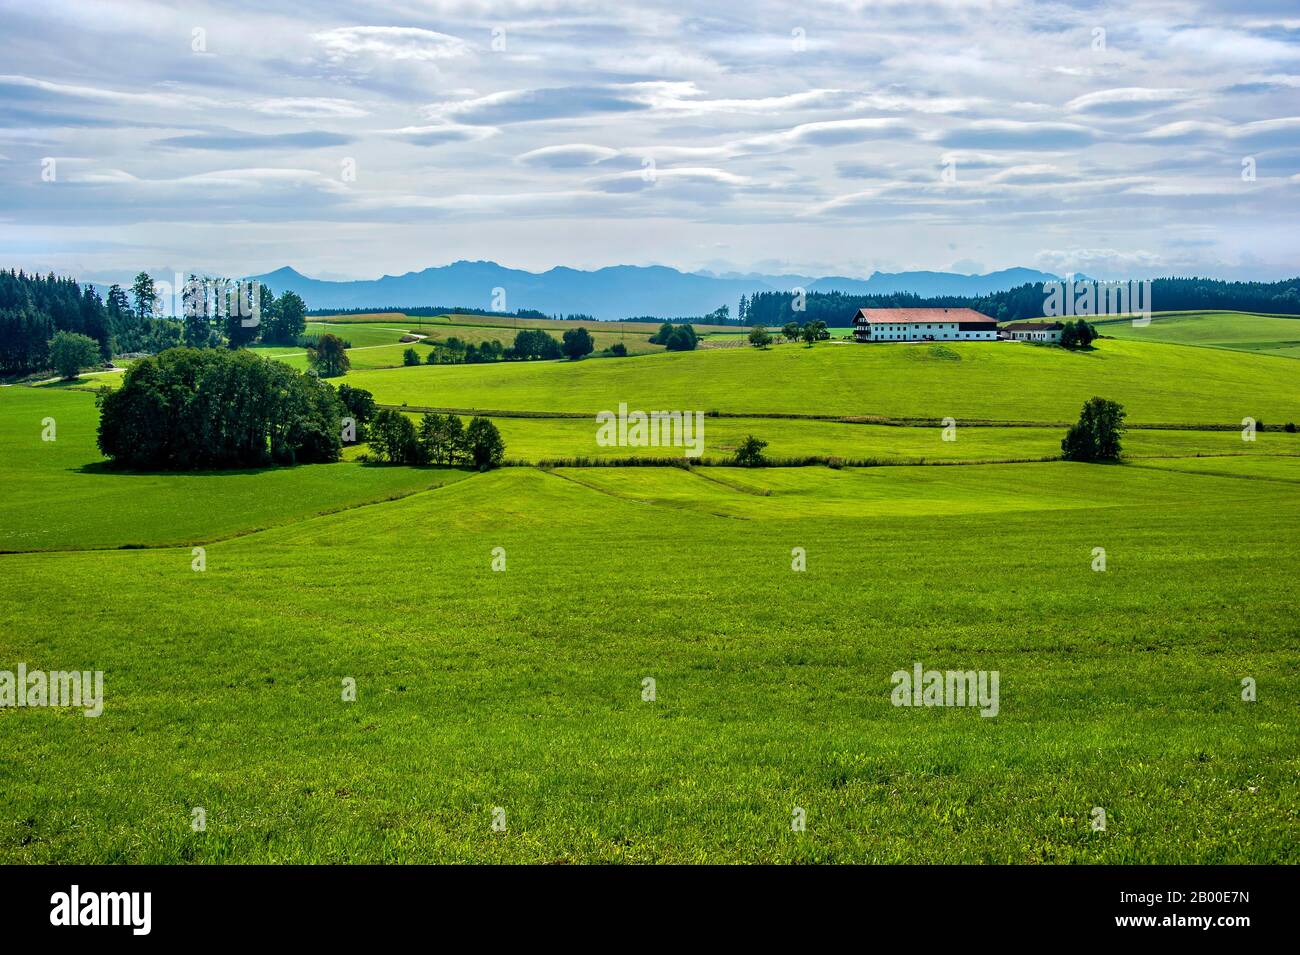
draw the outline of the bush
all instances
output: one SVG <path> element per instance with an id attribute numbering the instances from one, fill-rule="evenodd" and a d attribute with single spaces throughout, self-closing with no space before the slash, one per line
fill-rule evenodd
<path id="1" fill-rule="evenodd" d="M 1074 461 L 1093 462 L 1118 460 L 1121 452 L 1121 437 L 1126 413 L 1119 403 L 1098 397 L 1094 397 L 1084 404 L 1079 421 L 1069 429 L 1061 445 L 1064 459 Z"/>
<path id="2" fill-rule="evenodd" d="M 616 357 L 626 357 L 628 353 L 626 346 L 623 342 L 617 342 L 609 348 L 610 354 Z"/>
<path id="3" fill-rule="evenodd" d="M 342 449 L 341 418 L 345 409 L 331 386 L 314 377 L 246 351 L 177 348 L 134 362 L 125 374 L 121 388 L 99 394 L 100 418 L 97 441 L 102 452 L 119 466 L 165 470 L 244 468 L 276 463 L 288 464 L 338 461 Z"/>
<path id="4" fill-rule="evenodd" d="M 698 337 L 691 324 L 685 324 L 675 327 L 664 343 L 668 351 L 684 351 L 695 350 L 698 344 Z"/>
<path id="5" fill-rule="evenodd" d="M 594 341 L 586 328 L 580 328 L 565 330 L 562 337 L 562 349 L 565 355 L 572 361 L 586 356 L 594 350 Z"/>
<path id="6" fill-rule="evenodd" d="M 94 339 L 81 334 L 59 330 L 48 343 L 50 365 L 66 380 L 76 379 L 83 368 L 91 367 L 98 364 L 100 360 L 99 344 Z"/>
<path id="7" fill-rule="evenodd" d="M 769 444 L 749 434 L 736 451 L 735 462 L 738 466 L 749 467 L 760 467 L 766 462 L 762 452 Z"/>
<path id="8" fill-rule="evenodd" d="M 421 364 L 421 360 L 417 351 L 413 348 L 407 348 L 403 354 L 403 362 L 404 366 L 417 366 Z"/>
<path id="9" fill-rule="evenodd" d="M 755 347 L 761 348 L 765 348 L 770 345 L 772 341 L 772 337 L 763 325 L 755 325 L 749 333 L 748 338 L 749 343 Z"/>

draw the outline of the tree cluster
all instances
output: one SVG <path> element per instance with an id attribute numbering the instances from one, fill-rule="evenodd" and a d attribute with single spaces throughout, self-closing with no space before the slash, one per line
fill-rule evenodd
<path id="1" fill-rule="evenodd" d="M 223 469 L 339 460 L 342 444 L 341 423 L 344 407 L 330 385 L 277 361 L 265 359 L 247 351 L 176 348 L 136 362 L 126 371 L 121 388 L 100 393 L 99 449 L 118 466 L 155 470 Z"/>
<path id="2" fill-rule="evenodd" d="M 368 429 L 371 456 L 380 462 L 413 465 L 434 464 L 456 466 L 471 466 L 483 471 L 500 466 L 504 458 L 505 445 L 496 426 L 488 418 L 474 417 L 467 428 L 460 417 L 452 414 L 424 413 L 418 428 L 406 414 L 390 409 L 377 411 Z"/>
<path id="3" fill-rule="evenodd" d="M 649 338 L 650 343 L 663 345 L 668 351 L 688 351 L 695 350 L 698 344 L 699 339 L 692 324 L 676 324 L 669 322 L 663 322 L 658 331 Z"/>

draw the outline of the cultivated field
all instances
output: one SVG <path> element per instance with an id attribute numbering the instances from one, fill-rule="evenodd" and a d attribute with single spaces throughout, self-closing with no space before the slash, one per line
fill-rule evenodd
<path id="1" fill-rule="evenodd" d="M 1216 311 L 1154 313 L 1148 326 L 1133 326 L 1131 319 L 1102 320 L 1096 324 L 1103 335 L 1138 341 L 1150 341 L 1224 348 L 1300 358 L 1300 317 Z"/>
<path id="2" fill-rule="evenodd" d="M 586 361 L 574 366 L 559 362 L 405 368 L 353 373 L 348 382 L 372 391 L 379 402 L 396 405 L 591 413 L 615 409 L 621 400 L 634 409 L 693 409 L 745 413 L 780 413 L 978 418 L 1006 421 L 1074 421 L 1083 402 L 1098 394 L 1124 403 L 1132 423 L 1238 424 L 1247 415 L 1269 422 L 1300 421 L 1300 393 L 1294 361 L 1274 356 L 1143 342 L 1105 340 L 1094 351 L 1079 353 L 1015 342 L 868 345 L 824 343 L 812 348 L 789 344 L 764 351 L 747 348 L 664 354 L 630 359 Z"/>
<path id="3" fill-rule="evenodd" d="M 705 455 L 722 463 L 748 433 L 769 441 L 769 455 L 874 459 L 890 467 L 510 467 L 486 473 L 352 463 L 226 474 L 121 474 L 98 464 L 92 385 L 0 388 L 0 552 L 0 578 L 0 667 L 104 670 L 104 715 L 54 708 L 0 709 L 0 862 L 1298 862 L 1300 641 L 1295 582 L 1300 571 L 1300 436 L 1271 429 L 1300 415 L 1294 358 L 1142 340 L 1102 340 L 1090 354 L 1014 344 L 776 346 L 584 361 L 364 370 L 354 334 L 355 370 L 344 379 L 393 406 L 583 413 L 585 418 L 496 416 L 511 460 L 661 455 L 661 450 L 596 446 L 596 410 L 714 410 L 751 416 L 705 418 Z M 1053 462 L 1064 428 L 1093 394 L 1123 401 L 1135 423 L 1226 425 L 1229 430 L 1135 429 L 1126 434 L 1124 464 Z M 923 667 L 1000 673 L 998 715 L 967 707 L 894 707 L 890 675 Z M 928 419 L 903 426 L 753 416 L 758 413 Z M 1238 428 L 1248 414 L 1271 427 L 1247 443 Z M 938 417 L 957 417 L 956 441 L 944 441 Z M 43 418 L 57 420 L 57 441 L 41 442 Z M 192 546 L 206 547 L 206 570 L 192 570 Z M 197 806 L 206 809 L 206 832 L 190 829 Z M 1244 678 L 1256 681 L 1258 700 L 1242 701 Z M 806 832 L 791 831 L 796 807 L 806 813 Z M 976 428 L 976 418 L 1020 424 Z"/>

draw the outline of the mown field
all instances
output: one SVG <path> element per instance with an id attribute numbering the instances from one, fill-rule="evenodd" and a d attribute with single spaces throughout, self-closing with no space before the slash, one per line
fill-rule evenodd
<path id="1" fill-rule="evenodd" d="M 0 390 L 0 480 L 7 491 L 0 499 L 0 551 L 81 549 L 205 542 L 367 502 L 405 495 L 463 477 L 463 472 L 374 467 L 351 463 L 231 472 L 202 472 L 186 475 L 122 473 L 105 468 L 94 440 L 98 417 L 93 395 L 76 389 L 13 387 Z M 55 421 L 55 441 L 41 441 L 44 418 Z"/>
<path id="2" fill-rule="evenodd" d="M 1300 358 L 1300 316 L 1264 315 L 1248 313 L 1216 311 L 1153 313 L 1149 326 L 1134 326 L 1131 319 L 1110 319 L 1097 322 L 1097 327 L 1104 335 L 1136 341 L 1150 341 L 1231 349 Z"/>
<path id="3" fill-rule="evenodd" d="M 728 461 L 749 434 L 769 443 L 764 453 L 774 459 L 834 456 L 851 461 L 868 459 L 881 462 L 990 462 L 1031 460 L 1059 456 L 1064 427 L 957 427 L 952 441 L 943 440 L 943 427 L 902 427 L 796 419 L 708 417 L 703 419 L 703 458 L 714 461 Z M 574 457 L 611 458 L 684 458 L 684 448 L 600 446 L 597 441 L 598 426 L 594 418 L 540 418 L 492 417 L 504 439 L 511 459 L 531 463 Z M 1122 445 L 1129 458 L 1200 455 L 1300 455 L 1300 434 L 1277 431 L 1257 432 L 1253 442 L 1243 441 L 1240 431 L 1166 430 L 1130 430 Z M 418 424 L 419 413 L 409 413 Z"/>
<path id="4" fill-rule="evenodd" d="M 1046 465 L 745 472 L 742 490 L 675 469 L 545 472 L 510 468 L 408 498 L 211 545 L 206 573 L 193 573 L 188 549 L 3 556 L 0 655 L 32 666 L 105 669 L 105 713 L 96 720 L 63 710 L 0 710 L 7 757 L 0 765 L 0 861 L 17 862 L 809 861 L 814 862 L 1295 862 L 1299 736 L 1293 703 L 1300 684 L 1294 593 L 1300 525 L 1293 484 L 1142 469 Z M 1000 712 L 892 707 L 890 673 L 918 661 L 929 667 L 999 670 Z M 1094 546 L 1108 549 L 1107 572 L 1089 570 Z M 190 831 L 192 807 L 206 808 L 207 832 Z M 807 572 L 791 572 L 791 548 L 806 548 Z M 1239 699 L 1245 676 L 1258 681 L 1258 702 Z M 1089 829 L 1093 806 L 1107 810 L 1106 832 Z M 356 679 L 357 702 L 341 702 L 343 678 Z M 806 810 L 807 832 L 790 830 L 795 806 Z M 506 570 L 491 571 L 492 548 L 505 547 Z M 642 701 L 644 678 L 655 679 L 656 701 Z M 496 807 L 505 810 L 506 832 L 490 828 Z"/>
<path id="5" fill-rule="evenodd" d="M 561 362 L 503 363 L 486 366 L 444 366 L 353 372 L 348 383 L 371 390 L 379 402 L 397 405 L 596 413 L 626 402 L 631 409 L 723 411 L 734 413 L 782 413 L 979 418 L 1009 421 L 1074 421 L 1085 400 L 1097 394 L 1124 403 L 1132 423 L 1238 423 L 1247 415 L 1269 422 L 1300 421 L 1300 393 L 1293 361 L 1269 355 L 1153 343 L 1109 340 L 1081 354 L 1010 341 L 876 346 L 826 343 L 810 348 L 789 345 L 765 350 L 749 348 L 710 350 L 568 364 Z"/>
<path id="6" fill-rule="evenodd" d="M 1015 345 L 739 349 L 597 361 L 358 370 L 343 379 L 393 404 L 592 413 L 626 402 L 635 408 L 959 418 L 956 442 L 939 429 L 780 418 L 706 418 L 705 455 L 723 459 L 751 432 L 776 456 L 834 454 L 897 466 L 772 468 L 512 467 L 487 473 L 345 464 L 217 474 L 128 474 L 103 468 L 94 447 L 96 377 L 83 385 L 0 388 L 0 471 L 10 492 L 0 504 L 0 669 L 103 669 L 105 712 L 0 707 L 0 863 L 606 862 L 1293 863 L 1300 861 L 1300 641 L 1295 582 L 1300 571 L 1300 436 L 1269 430 L 1244 443 L 1238 430 L 1130 430 L 1122 465 L 975 462 L 1056 456 L 1063 427 L 1093 393 L 1124 401 L 1134 421 L 1181 423 L 1300 419 L 1293 359 L 1221 349 L 1107 339 L 1091 354 Z M 659 449 L 597 448 L 594 418 L 495 417 L 512 460 L 663 453 Z M 999 709 L 894 707 L 891 673 L 923 667 L 999 672 Z M 969 418 L 1052 423 L 1050 427 L 966 427 Z M 57 441 L 40 441 L 43 417 L 56 419 Z M 206 546 L 206 571 L 192 570 L 193 545 Z M 191 830 L 194 808 L 206 810 L 206 832 Z M 1090 827 L 1096 806 L 1106 810 L 1106 831 Z M 1242 700 L 1243 679 L 1255 680 L 1257 700 Z"/>

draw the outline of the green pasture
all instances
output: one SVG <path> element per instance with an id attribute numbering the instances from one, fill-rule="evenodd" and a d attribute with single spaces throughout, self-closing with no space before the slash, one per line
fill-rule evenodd
<path id="1" fill-rule="evenodd" d="M 1076 352 L 1012 342 L 927 343 L 888 345 L 822 343 L 814 347 L 744 348 L 671 353 L 609 361 L 506 363 L 478 366 L 444 366 L 352 372 L 348 383 L 370 390 L 382 404 L 484 409 L 571 411 L 594 414 L 626 402 L 631 409 L 856 415 L 980 418 L 1008 421 L 1074 421 L 1085 400 L 1097 394 L 1124 403 L 1131 422 L 1235 424 L 1248 415 L 1269 422 L 1300 421 L 1300 391 L 1294 363 L 1276 356 L 1143 342 L 1106 340 L 1090 351 Z"/>
<path id="2" fill-rule="evenodd" d="M 209 546 L 206 572 L 194 573 L 188 548 L 0 556 L 0 659 L 34 667 L 103 669 L 105 712 L 94 720 L 67 709 L 0 709 L 0 862 L 1297 862 L 1300 645 L 1294 608 L 1300 526 L 1293 485 L 1253 478 L 1055 463 L 1007 466 L 725 472 L 726 483 L 674 469 L 502 470 L 392 502 L 319 517 Z M 891 706 L 891 674 L 919 662 L 934 669 L 998 670 L 1000 712 Z M 1107 571 L 1090 570 L 1096 546 L 1107 549 Z M 1257 681 L 1257 702 L 1241 700 L 1243 678 Z M 191 811 L 205 808 L 207 831 L 191 831 Z M 1090 828 L 1094 806 L 1107 812 L 1105 832 Z M 342 701 L 343 679 L 356 680 L 356 702 Z M 803 548 L 807 570 L 791 571 L 793 549 Z M 490 569 L 496 547 L 505 549 L 505 571 Z M 804 810 L 806 831 L 791 830 L 795 809 Z"/>
<path id="3" fill-rule="evenodd" d="M 1102 334 L 1128 340 L 1205 346 L 1300 358 L 1300 316 L 1266 315 L 1226 311 L 1154 312 L 1148 325 L 1135 326 L 1131 318 L 1101 320 L 1096 323 Z"/>

